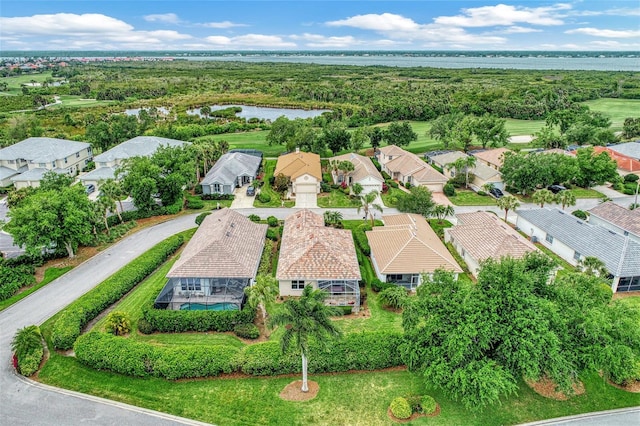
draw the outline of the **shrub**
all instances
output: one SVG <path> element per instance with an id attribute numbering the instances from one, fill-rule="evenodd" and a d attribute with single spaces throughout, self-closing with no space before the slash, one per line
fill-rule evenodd
<path id="1" fill-rule="evenodd" d="M 258 222 L 261 220 L 259 216 L 255 214 L 250 214 L 248 217 L 248 219 L 252 221 L 257 223 Z"/>
<path id="2" fill-rule="evenodd" d="M 412 412 L 411 407 L 408 402 L 404 397 L 396 397 L 391 403 L 389 408 L 393 416 L 399 419 L 407 419 L 412 416 Z"/>
<path id="3" fill-rule="evenodd" d="M 140 319 L 139 319 L 137 324 L 138 330 L 140 333 L 145 334 L 150 334 L 154 332 L 153 326 L 147 321 L 143 318 L 142 318 Z"/>
<path id="4" fill-rule="evenodd" d="M 279 221 L 276 217 L 272 216 L 270 216 L 267 218 L 267 222 L 268 226 L 272 227 L 276 227 L 279 226 Z"/>
<path id="5" fill-rule="evenodd" d="M 241 311 L 236 310 L 222 311 L 191 311 L 185 310 L 181 311 L 160 309 L 156 309 L 153 305 L 155 299 L 151 299 L 143 309 L 143 318 L 148 321 L 154 331 L 169 333 L 195 331 L 201 332 L 210 331 L 214 331 L 223 332 L 232 331 L 237 324 L 243 324 L 252 323 L 255 317 L 255 310 L 246 305 Z"/>
<path id="6" fill-rule="evenodd" d="M 397 182 L 393 180 L 389 180 L 385 181 L 387 184 L 389 186 L 397 189 L 399 186 Z"/>
<path id="7" fill-rule="evenodd" d="M 373 291 L 378 292 L 380 292 L 387 288 L 396 287 L 394 284 L 390 283 L 383 282 L 377 278 L 374 278 L 371 283 L 371 287 Z"/>
<path id="8" fill-rule="evenodd" d="M 267 238 L 273 241 L 277 241 L 279 238 L 279 234 L 277 229 L 272 228 L 268 228 L 266 234 L 266 238 Z"/>
<path id="9" fill-rule="evenodd" d="M 385 171 L 381 171 L 381 175 L 383 176 L 383 179 L 388 180 L 392 179 L 391 178 L 391 176 L 387 173 Z"/>
<path id="10" fill-rule="evenodd" d="M 353 236 L 356 243 L 364 255 L 369 256 L 371 251 L 365 232 L 366 230 L 370 230 L 370 224 L 364 223 L 357 227 L 352 230 Z"/>
<path id="11" fill-rule="evenodd" d="M 399 309 L 404 307 L 408 299 L 407 291 L 404 287 L 393 285 L 382 290 L 379 294 L 381 303 L 386 307 L 390 307 L 395 309 Z"/>
<path id="12" fill-rule="evenodd" d="M 572 215 L 579 218 L 583 220 L 586 220 L 588 216 L 587 217 L 587 213 L 581 210 L 576 210 L 572 212 Z"/>
<path id="13" fill-rule="evenodd" d="M 635 189 L 630 189 L 632 188 L 625 187 L 623 191 L 622 192 L 626 195 L 634 195 L 635 193 Z"/>
<path id="14" fill-rule="evenodd" d="M 80 334 L 83 327 L 107 307 L 115 302 L 148 276 L 182 245 L 183 241 L 182 235 L 175 235 L 163 241 L 144 254 L 140 256 L 67 307 L 54 324 L 52 332 L 52 341 L 55 348 L 65 350 L 70 349 L 77 338 Z"/>
<path id="15" fill-rule="evenodd" d="M 406 182 L 404 185 L 406 189 L 410 189 L 412 185 L 411 184 L 410 182 Z"/>
<path id="16" fill-rule="evenodd" d="M 488 194 L 484 191 L 480 190 L 476 192 L 478 193 L 477 194 L 481 196 L 485 196 Z"/>
<path id="17" fill-rule="evenodd" d="M 269 203 L 271 200 L 271 196 L 269 193 L 265 192 L 260 192 L 258 195 L 258 200 L 262 203 Z"/>
<path id="18" fill-rule="evenodd" d="M 7 299 L 14 295 L 20 288 L 30 285 L 35 284 L 36 281 L 34 275 L 35 269 L 33 265 L 25 264 L 20 264 L 13 266 L 6 266 L 9 262 L 0 264 L 0 301 Z"/>
<path id="19" fill-rule="evenodd" d="M 204 208 L 204 204 L 203 200 L 198 198 L 192 197 L 191 197 L 187 199 L 186 206 L 187 209 L 200 209 Z"/>
<path id="20" fill-rule="evenodd" d="M 120 311 L 113 311 L 106 316 L 105 323 L 105 330 L 109 333 L 117 336 L 120 335 L 124 335 L 128 334 L 131 330 L 131 322 L 128 315 L 124 312 Z"/>
<path id="21" fill-rule="evenodd" d="M 444 185 L 443 190 L 444 194 L 447 196 L 455 196 L 455 188 L 453 184 L 449 183 L 448 183 Z"/>
<path id="22" fill-rule="evenodd" d="M 421 396 L 419 395 L 410 395 L 405 397 L 411 408 L 412 413 L 422 413 L 421 400 Z"/>
<path id="23" fill-rule="evenodd" d="M 18 367 L 20 374 L 27 377 L 33 375 L 39 368 L 43 358 L 44 354 L 44 349 L 42 345 L 35 348 L 20 359 L 18 359 Z"/>
<path id="24" fill-rule="evenodd" d="M 260 335 L 259 329 L 256 325 L 252 324 L 239 324 L 234 327 L 234 333 L 239 337 L 249 339 L 257 339 Z"/>
<path id="25" fill-rule="evenodd" d="M 331 192 L 331 185 L 327 183 L 323 182 L 320 183 L 321 188 L 321 192 L 327 193 Z"/>
<path id="26" fill-rule="evenodd" d="M 431 414 L 435 412 L 437 407 L 437 404 L 435 400 L 432 396 L 428 395 L 424 395 L 422 398 L 420 403 L 421 407 L 423 413 L 427 414 Z"/>
<path id="27" fill-rule="evenodd" d="M 216 193 L 212 194 L 203 194 L 201 197 L 202 200 L 233 200 L 235 196 L 232 194 L 223 194 Z"/>
<path id="28" fill-rule="evenodd" d="M 196 217 L 195 222 L 199 227 L 203 221 L 204 221 L 205 217 L 211 214 L 213 212 L 203 212 Z"/>
<path id="29" fill-rule="evenodd" d="M 39 327 L 35 325 L 31 325 L 18 330 L 11 342 L 11 348 L 14 353 L 14 365 L 18 372 L 25 376 L 30 376 L 38 370 L 44 354 L 44 350 L 42 340 L 42 336 Z"/>
<path id="30" fill-rule="evenodd" d="M 635 182 L 639 180 L 640 178 L 640 176 L 639 176 L 635 174 L 628 174 L 624 176 L 624 182 Z"/>

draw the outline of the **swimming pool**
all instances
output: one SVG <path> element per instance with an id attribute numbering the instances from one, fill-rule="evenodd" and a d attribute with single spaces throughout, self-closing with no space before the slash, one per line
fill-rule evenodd
<path id="1" fill-rule="evenodd" d="M 225 302 L 221 303 L 217 303 L 209 305 L 201 303 L 185 303 L 180 306 L 180 310 L 208 310 L 217 311 L 236 310 L 240 310 L 236 304 Z"/>

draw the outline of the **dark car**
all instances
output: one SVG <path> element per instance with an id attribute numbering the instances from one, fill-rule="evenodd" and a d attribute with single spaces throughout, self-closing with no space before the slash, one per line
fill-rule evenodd
<path id="1" fill-rule="evenodd" d="M 249 186 L 246 191 L 246 195 L 249 196 L 255 196 L 255 187 L 251 186 Z"/>
<path id="2" fill-rule="evenodd" d="M 95 191 L 95 186 L 92 184 L 87 184 L 89 185 L 85 185 L 85 189 L 87 196 Z"/>
<path id="3" fill-rule="evenodd" d="M 566 190 L 566 187 L 559 185 L 551 185 L 547 187 L 548 190 L 555 194 L 556 194 L 564 190 Z"/>
<path id="4" fill-rule="evenodd" d="M 503 192 L 500 189 L 496 188 L 491 188 L 489 191 L 489 193 L 498 199 L 504 196 Z"/>

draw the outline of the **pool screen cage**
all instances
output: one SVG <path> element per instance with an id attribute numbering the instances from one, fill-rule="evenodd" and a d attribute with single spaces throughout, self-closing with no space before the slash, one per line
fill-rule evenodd
<path id="1" fill-rule="evenodd" d="M 155 301 L 154 307 L 158 309 L 183 310 L 240 310 L 245 302 L 245 295 L 244 290 L 250 283 L 250 278 L 171 278 L 164 287 Z"/>
<path id="2" fill-rule="evenodd" d="M 358 280 L 334 280 L 318 279 L 318 288 L 327 292 L 328 296 L 326 300 L 326 303 L 333 306 L 340 306 L 351 307 L 356 312 L 358 312 L 360 307 L 360 292 Z"/>

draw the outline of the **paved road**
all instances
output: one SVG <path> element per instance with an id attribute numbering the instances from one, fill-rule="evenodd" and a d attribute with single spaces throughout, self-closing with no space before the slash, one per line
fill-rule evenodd
<path id="1" fill-rule="evenodd" d="M 129 262 L 140 253 L 146 251 L 158 242 L 176 233 L 194 227 L 194 214 L 142 230 L 97 255 L 50 284 L 0 313 L 0 425 L 78 425 L 82 424 L 103 425 L 150 425 L 195 424 L 199 423 L 129 406 L 65 391 L 61 392 L 47 387 L 35 386 L 15 375 L 11 363 L 10 342 L 17 329 L 32 324 L 40 324 L 58 311 Z"/>
<path id="2" fill-rule="evenodd" d="M 550 419 L 526 424 L 520 426 L 635 426 L 640 425 L 640 407 L 629 408 L 591 413 L 554 419 Z"/>

